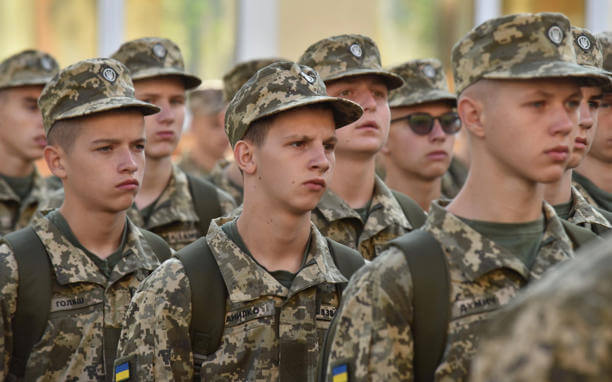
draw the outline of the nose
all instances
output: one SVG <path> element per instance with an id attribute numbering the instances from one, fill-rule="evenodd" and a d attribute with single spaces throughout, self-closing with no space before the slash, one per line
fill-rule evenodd
<path id="1" fill-rule="evenodd" d="M 121 150 L 119 164 L 119 172 L 132 174 L 138 170 L 138 163 L 135 157 L 138 154 L 127 148 Z"/>
<path id="2" fill-rule="evenodd" d="M 570 109 L 560 106 L 554 109 L 555 115 L 554 122 L 551 128 L 551 133 L 554 135 L 561 135 L 565 136 L 570 134 L 574 128 L 578 126 L 578 109 Z"/>
<path id="3" fill-rule="evenodd" d="M 363 109 L 372 111 L 376 110 L 377 105 L 376 100 L 372 91 L 368 90 L 362 90 L 358 96 L 358 102 Z"/>
<path id="4" fill-rule="evenodd" d="M 591 110 L 587 99 L 583 99 L 580 104 L 579 111 L 578 124 L 580 128 L 585 129 L 590 129 L 594 123 L 593 114 Z"/>
<path id="5" fill-rule="evenodd" d="M 318 170 L 322 174 L 329 170 L 332 165 L 333 157 L 334 159 L 334 154 L 327 151 L 323 145 L 322 145 L 317 148 L 313 149 L 313 156 L 310 161 L 310 168 Z"/>
<path id="6" fill-rule="evenodd" d="M 447 135 L 446 134 L 442 128 L 441 124 L 440 124 L 438 119 L 434 119 L 434 125 L 432 130 L 428 135 L 428 139 L 433 142 L 438 141 L 442 141 L 446 140 Z"/>
<path id="7" fill-rule="evenodd" d="M 160 112 L 155 115 L 156 119 L 159 123 L 164 124 L 170 125 L 174 122 L 176 118 L 176 114 L 169 102 L 165 100 L 157 103 L 157 106 L 161 108 Z"/>

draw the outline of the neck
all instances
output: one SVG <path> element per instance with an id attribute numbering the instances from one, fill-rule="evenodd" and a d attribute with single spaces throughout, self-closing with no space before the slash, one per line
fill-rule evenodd
<path id="1" fill-rule="evenodd" d="M 25 177 L 31 174 L 34 170 L 34 162 L 24 160 L 14 155 L 9 155 L 9 153 L 3 149 L 0 149 L 0 174 L 11 177 Z"/>
<path id="2" fill-rule="evenodd" d="M 361 208 L 365 206 L 372 197 L 374 192 L 375 178 L 375 157 L 373 156 L 366 159 L 348 158 L 337 155 L 334 175 L 329 188 L 345 201 L 351 208 Z"/>
<path id="3" fill-rule="evenodd" d="M 563 174 L 561 178 L 557 182 L 549 183 L 544 185 L 544 197 L 547 202 L 552 205 L 557 205 L 569 202 L 571 199 L 571 193 L 572 171 L 571 169 L 567 169 Z"/>
<path id="4" fill-rule="evenodd" d="M 592 156 L 587 155 L 579 166 L 575 170 L 582 175 L 586 177 L 599 188 L 609 193 L 612 193 L 612 163 L 608 163 L 600 160 Z"/>
<path id="5" fill-rule="evenodd" d="M 288 211 L 280 211 L 278 206 L 265 200 L 255 200 L 249 197 L 255 195 L 251 192 L 245 192 L 244 208 L 237 222 L 239 232 L 250 252 L 257 261 L 270 271 L 285 270 L 294 273 L 298 271 L 303 259 L 304 250 L 310 235 L 310 212 L 299 214 L 295 214 Z"/>
<path id="6" fill-rule="evenodd" d="M 399 191 L 409 196 L 419 204 L 424 211 L 428 211 L 432 201 L 439 199 L 441 195 L 441 176 L 431 180 L 420 177 L 411 172 L 405 171 L 389 164 L 386 168 L 387 173 L 385 182 L 389 188 Z"/>
<path id="7" fill-rule="evenodd" d="M 447 208 L 452 214 L 469 219 L 503 223 L 519 223 L 537 220 L 542 215 L 542 203 L 544 199 L 544 184 L 527 180 L 518 176 L 509 176 L 500 168 L 494 164 L 479 160 L 475 158 L 463 188 Z"/>
<path id="8" fill-rule="evenodd" d="M 138 193 L 135 199 L 135 203 L 139 209 L 146 207 L 155 201 L 162 193 L 170 180 L 172 173 L 172 166 L 171 157 L 169 156 L 160 159 L 146 158 L 145 169 L 142 183 Z"/>
<path id="9" fill-rule="evenodd" d="M 103 211 L 94 211 L 74 201 L 67 190 L 64 202 L 59 211 L 68 223 L 72 231 L 80 243 L 91 252 L 104 259 L 117 250 L 120 244 L 122 235 L 126 222 L 126 212 L 122 211 L 118 213 Z"/>
<path id="10" fill-rule="evenodd" d="M 199 167 L 203 169 L 207 172 L 211 171 L 218 159 L 218 158 L 212 155 L 208 151 L 200 149 L 195 149 L 190 151 L 188 155 L 193 162 Z"/>

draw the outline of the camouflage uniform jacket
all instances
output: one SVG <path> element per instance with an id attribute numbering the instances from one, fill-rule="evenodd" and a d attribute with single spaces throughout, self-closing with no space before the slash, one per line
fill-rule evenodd
<path id="1" fill-rule="evenodd" d="M 45 179 L 40 176 L 35 169 L 32 188 L 29 194 L 24 201 L 20 201 L 20 199 L 6 182 L 0 178 L 0 236 L 4 235 L 24 227 L 29 223 L 39 205 L 47 193 L 47 188 Z"/>
<path id="2" fill-rule="evenodd" d="M 371 260 L 379 255 L 387 242 L 412 230 L 413 227 L 404 214 L 400 205 L 390 190 L 379 177 L 375 179 L 375 188 L 367 220 L 365 224 L 357 212 L 331 190 L 327 190 L 312 214 L 312 220 L 317 226 L 322 234 L 336 241 L 359 251 L 365 259 Z"/>
<path id="3" fill-rule="evenodd" d="M 580 253 L 576 259 L 566 263 L 552 271 L 544 278 L 531 286 L 492 319 L 481 339 L 479 348 L 474 358 L 471 381 L 521 382 L 534 381 L 594 381 L 609 382 L 612 375 L 612 328 L 609 321 L 612 316 L 612 242 L 607 239 L 585 253 Z"/>
<path id="4" fill-rule="evenodd" d="M 546 203 L 543 208 L 546 224 L 540 247 L 531 269 L 527 268 L 519 258 L 480 234 L 434 202 L 423 229 L 431 233 L 441 245 L 448 262 L 451 282 L 450 293 L 450 319 L 447 336 L 447 344 L 443 359 L 436 371 L 435 379 L 439 381 L 464 381 L 469 374 L 471 357 L 475 351 L 482 323 L 488 319 L 491 313 L 508 303 L 530 281 L 540 278 L 545 271 L 557 263 L 574 257 L 572 244 L 553 208 Z M 391 246 L 374 261 L 356 272 L 343 295 L 343 302 L 329 333 L 330 345 L 327 368 L 328 381 L 334 367 L 347 363 L 351 381 L 377 380 L 381 381 L 400 380 L 413 380 L 413 336 L 412 331 L 413 309 L 413 292 L 411 276 L 403 251 Z"/>
<path id="5" fill-rule="evenodd" d="M 154 209 L 146 223 L 135 204 L 128 210 L 128 215 L 135 224 L 157 234 L 163 238 L 172 249 L 178 250 L 206 234 L 199 229 L 199 218 L 196 213 L 186 174 L 175 165 L 173 165 L 173 173 L 168 184 L 155 203 Z M 221 190 L 217 190 L 223 216 L 227 215 L 236 207 L 233 199 Z"/>
<path id="6" fill-rule="evenodd" d="M 585 187 L 575 180 L 572 180 L 572 187 L 576 189 L 582 196 L 586 202 L 593 206 L 595 206 L 599 207 L 599 206 L 596 200 L 590 195 L 588 191 Z"/>
<path id="7" fill-rule="evenodd" d="M 116 265 L 108 279 L 94 262 L 80 249 L 76 247 L 45 217 L 37 213 L 31 224 L 46 249 L 51 265 L 53 285 L 53 292 L 50 307 L 40 307 L 49 310 L 49 319 L 41 340 L 34 346 L 27 362 L 25 381 L 105 381 L 106 366 L 111 368 L 114 354 L 105 354 L 105 333 L 109 330 L 120 330 L 132 295 L 141 281 L 159 265 L 157 258 L 139 230 L 128 220 L 128 233 L 124 249 L 124 256 Z M 11 326 L 17 304 L 18 271 L 15 256 L 7 244 L 0 244 L 0 354 L 4 355 L 0 368 L 0 379 L 5 378 L 8 372 L 13 341 Z"/>
<path id="8" fill-rule="evenodd" d="M 571 191 L 573 203 L 568 221 L 574 224 L 596 232 L 606 231 L 612 229 L 612 225 L 608 221 L 593 205 L 589 203 L 576 187 L 572 186 Z"/>
<path id="9" fill-rule="evenodd" d="M 464 183 L 468 173 L 468 169 L 458 158 L 453 158 L 450 165 L 448 170 L 442 177 L 441 185 L 441 189 L 442 197 L 448 199 L 452 199 L 458 194 Z"/>
<path id="10" fill-rule="evenodd" d="M 189 152 L 184 152 L 177 163 L 177 166 L 184 172 L 194 176 L 203 178 L 207 178 L 210 172 L 198 165 L 191 157 Z"/>
<path id="11" fill-rule="evenodd" d="M 228 294 L 225 310 L 225 326 L 219 350 L 209 355 L 196 358 L 201 365 L 201 380 L 279 381 L 315 381 L 317 365 L 324 338 L 339 301 L 337 283 L 346 282 L 332 259 L 325 239 L 312 224 L 311 245 L 303 266 L 297 273 L 290 289 L 286 288 L 228 238 L 219 225 L 225 220 L 220 218 L 211 223 L 206 239 L 219 266 Z M 116 363 L 128 362 L 136 380 L 146 381 L 192 380 L 194 359 L 190 346 L 191 291 L 188 279 L 180 260 L 172 259 L 163 263 L 141 286 L 134 297 L 128 312 L 126 325 L 121 335 Z"/>
<path id="12" fill-rule="evenodd" d="M 209 175 L 208 180 L 221 189 L 225 191 L 231 195 L 239 206 L 243 201 L 243 189 L 242 185 L 236 185 L 233 181 L 229 179 L 225 170 L 231 162 L 225 159 L 220 159 L 216 164 L 211 171 Z"/>

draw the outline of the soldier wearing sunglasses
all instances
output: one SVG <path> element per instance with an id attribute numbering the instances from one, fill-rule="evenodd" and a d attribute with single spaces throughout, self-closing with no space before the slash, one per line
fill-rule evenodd
<path id="1" fill-rule="evenodd" d="M 381 152 L 386 174 L 386 184 L 391 188 L 404 193 L 419 203 L 424 210 L 428 210 L 431 202 L 442 197 L 453 197 L 443 191 L 444 185 L 450 183 L 449 177 L 443 177 L 450 166 L 455 135 L 462 126 L 459 117 L 454 109 L 456 105 L 456 97 L 448 91 L 446 80 L 441 63 L 435 59 L 423 59 L 408 62 L 390 69 L 404 79 L 405 85 L 391 92 L 389 98 L 391 114 L 391 126 L 388 139 Z"/>

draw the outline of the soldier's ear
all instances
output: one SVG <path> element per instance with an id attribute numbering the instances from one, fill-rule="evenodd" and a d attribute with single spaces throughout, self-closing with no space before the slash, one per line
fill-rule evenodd
<path id="1" fill-rule="evenodd" d="M 65 157 L 62 147 L 51 145 L 47 145 L 44 150 L 43 155 L 49 169 L 53 174 L 61 179 L 65 179 L 66 177 L 65 161 L 64 157 Z"/>
<path id="2" fill-rule="evenodd" d="M 463 127 L 473 135 L 477 137 L 483 138 L 485 134 L 484 123 L 484 108 L 483 102 L 469 95 L 466 95 L 459 98 L 457 106 L 457 113 L 459 114 Z"/>
<path id="3" fill-rule="evenodd" d="M 237 165 L 241 170 L 243 174 L 247 174 L 251 175 L 255 172 L 257 167 L 255 161 L 254 150 L 254 146 L 252 143 L 245 140 L 241 140 L 236 143 L 234 150 L 234 158 Z"/>

